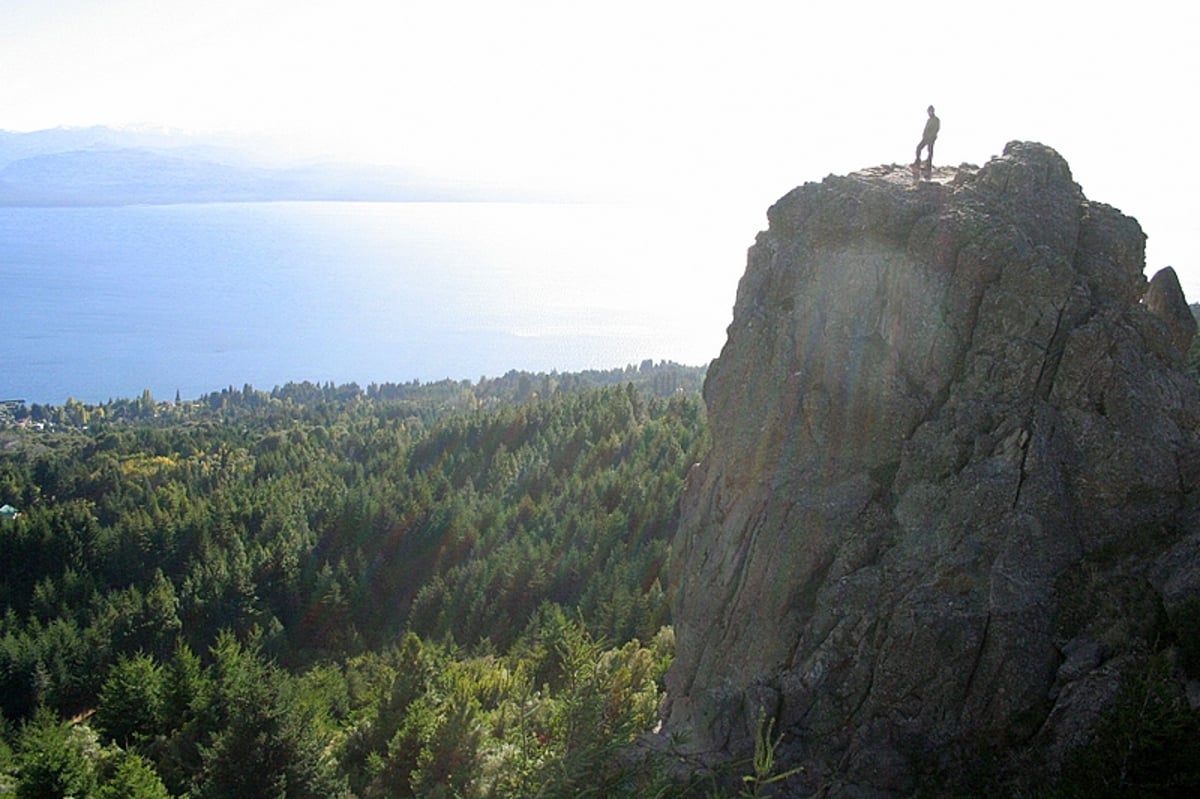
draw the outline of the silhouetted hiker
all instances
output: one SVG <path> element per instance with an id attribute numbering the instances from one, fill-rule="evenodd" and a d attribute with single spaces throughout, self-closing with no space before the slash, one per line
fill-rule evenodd
<path id="1" fill-rule="evenodd" d="M 936 115 L 934 107 L 932 105 L 928 107 L 928 120 L 925 125 L 922 137 L 916 149 L 916 159 L 913 166 L 919 166 L 921 159 L 921 152 L 923 148 L 928 147 L 928 155 L 925 166 L 928 170 L 932 165 L 932 157 L 935 143 L 940 127 L 940 121 Z"/>

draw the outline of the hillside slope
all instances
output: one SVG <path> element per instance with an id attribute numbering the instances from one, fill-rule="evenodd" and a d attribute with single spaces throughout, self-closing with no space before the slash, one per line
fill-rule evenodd
<path id="1" fill-rule="evenodd" d="M 95 127 L 18 133 L 0 131 L 0 207 L 112 206 L 142 204 L 291 201 L 372 201 L 385 202 L 506 200 L 521 199 L 520 193 L 436 178 L 408 169 L 390 166 L 305 161 L 286 164 L 279 162 L 283 154 L 273 155 L 269 148 L 225 137 L 191 135 L 179 132 L 153 133 Z"/>

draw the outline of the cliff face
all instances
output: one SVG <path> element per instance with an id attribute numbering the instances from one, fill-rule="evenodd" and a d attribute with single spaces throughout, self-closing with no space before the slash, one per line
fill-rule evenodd
<path id="1" fill-rule="evenodd" d="M 1200 539 L 1194 531 L 1193 494 L 1200 471 L 1200 397 L 1181 366 L 1196 328 L 1173 273 L 1166 269 L 1148 286 L 1143 276 L 1144 236 L 1136 220 L 1084 197 L 1061 156 L 1043 145 L 1013 142 L 985 167 L 938 171 L 934 182 L 912 187 L 907 168 L 882 167 L 797 188 L 772 206 L 741 281 L 727 341 L 704 386 L 714 449 L 690 476 L 673 557 L 677 657 L 668 677 L 666 726 L 693 754 L 718 760 L 747 751 L 761 717 L 776 718 L 784 761 L 805 766 L 804 788 L 845 796 L 904 795 L 927 776 L 952 774 L 982 750 L 1038 752 L 1052 771 L 1112 698 L 1124 663 L 1157 638 L 1156 620 L 1200 589 Z"/>

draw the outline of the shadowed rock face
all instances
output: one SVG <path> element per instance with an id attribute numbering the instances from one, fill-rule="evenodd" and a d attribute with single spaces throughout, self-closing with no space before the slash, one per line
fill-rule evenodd
<path id="1" fill-rule="evenodd" d="M 1084 197 L 1061 156 L 1043 145 L 1013 142 L 985 167 L 938 171 L 933 182 L 913 187 L 906 167 L 881 167 L 796 188 L 768 210 L 769 226 L 750 251 L 724 350 L 710 369 L 705 389 L 713 452 L 690 476 L 673 557 L 677 656 L 669 675 L 665 732 L 681 738 L 692 754 L 717 760 L 746 752 L 764 713 L 787 733 L 781 755 L 806 768 L 803 787 L 846 796 L 904 795 L 926 776 L 952 774 L 981 750 L 1039 750 L 1052 771 L 1112 694 L 1121 655 L 1150 634 L 1145 610 L 1168 606 L 1196 588 L 1200 547 L 1189 526 L 1200 457 L 1200 404 L 1193 381 L 1180 370 L 1195 327 L 1180 320 L 1188 308 L 1172 272 L 1145 301 L 1144 236 L 1136 220 Z M 1135 582 L 1130 602 L 1100 602 L 1092 596 L 1117 577 Z"/>

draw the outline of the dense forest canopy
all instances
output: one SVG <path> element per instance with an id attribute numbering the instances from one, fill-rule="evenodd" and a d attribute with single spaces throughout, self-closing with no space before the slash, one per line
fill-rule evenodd
<path id="1" fill-rule="evenodd" d="M 20 796 L 235 797 L 566 796 L 629 777 L 601 767 L 603 752 L 653 725 L 672 645 L 664 571 L 683 480 L 708 446 L 700 387 L 703 369 L 647 362 L 628 369 L 565 375 L 512 373 L 499 379 L 367 387 L 293 384 L 269 392 L 231 388 L 191 401 L 159 402 L 150 395 L 91 406 L 71 400 L 61 407 L 8 403 L 0 413 L 0 555 L 0 769 L 0 789 Z"/>

